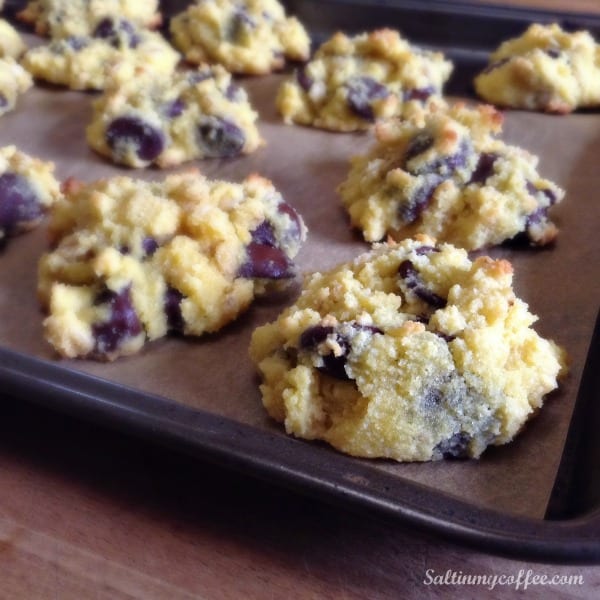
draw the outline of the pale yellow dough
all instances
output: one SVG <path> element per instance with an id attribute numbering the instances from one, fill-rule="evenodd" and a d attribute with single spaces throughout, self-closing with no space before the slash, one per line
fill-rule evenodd
<path id="1" fill-rule="evenodd" d="M 26 50 L 26 46 L 20 35 L 14 27 L 4 19 L 0 19 L 0 58 L 7 57 L 11 57 L 17 59 Z"/>
<path id="2" fill-rule="evenodd" d="M 0 116 L 14 109 L 17 103 L 18 97 L 32 87 L 33 83 L 32 78 L 26 70 L 11 57 L 0 58 Z"/>

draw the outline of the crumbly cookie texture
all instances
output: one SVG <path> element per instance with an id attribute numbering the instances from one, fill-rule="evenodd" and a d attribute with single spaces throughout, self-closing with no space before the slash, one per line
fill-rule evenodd
<path id="1" fill-rule="evenodd" d="M 6 238 L 34 228 L 42 219 L 48 208 L 61 198 L 60 186 L 54 175 L 54 164 L 28 155 L 20 151 L 14 146 L 7 146 L 0 149 L 0 243 L 6 242 Z"/>
<path id="2" fill-rule="evenodd" d="M 123 18 L 143 27 L 153 27 L 159 25 L 161 21 L 160 15 L 157 11 L 158 7 L 158 0 L 30 0 L 25 7 L 18 15 L 19 19 L 34 26 L 36 32 L 41 35 L 48 35 L 54 39 L 65 38 L 73 36 L 84 36 L 92 34 L 99 22 L 106 18 Z"/>
<path id="3" fill-rule="evenodd" d="M 166 177 L 165 181 L 150 183 L 121 176 L 84 185 L 73 182 L 65 186 L 65 198 L 53 208 L 49 227 L 53 249 L 41 258 L 39 266 L 38 294 L 49 315 L 44 322 L 45 337 L 62 356 L 110 360 L 139 351 L 147 340 L 154 340 L 172 332 L 196 336 L 219 330 L 246 309 L 256 295 L 289 283 L 296 274 L 292 260 L 306 236 L 306 229 L 300 217 L 268 180 L 256 175 L 250 176 L 240 184 L 208 180 L 194 170 Z"/>
<path id="4" fill-rule="evenodd" d="M 172 41 L 190 63 L 220 63 L 233 73 L 261 75 L 283 68 L 286 59 L 298 61 L 306 60 L 310 53 L 310 40 L 304 28 L 296 18 L 287 16 L 281 4 L 276 0 L 207 0 L 191 4 L 185 11 L 175 16 L 171 22 Z"/>
<path id="5" fill-rule="evenodd" d="M 7 57 L 17 58 L 26 50 L 26 46 L 20 35 L 13 26 L 4 19 L 0 19 L 0 58 Z"/>
<path id="6" fill-rule="evenodd" d="M 180 59 L 179 55 L 160 34 L 146 30 L 140 29 L 127 20 L 107 18 L 99 22 L 91 36 L 75 36 L 55 40 L 46 45 L 30 49 L 24 56 L 22 63 L 34 77 L 40 79 L 77 90 L 101 90 L 111 85 L 117 85 L 134 79 L 141 68 L 151 70 L 158 76 L 172 73 Z"/>
<path id="7" fill-rule="evenodd" d="M 442 105 L 441 91 L 452 70 L 452 64 L 439 52 L 431 52 L 412 46 L 395 30 L 384 29 L 351 37 L 338 32 L 320 47 L 308 63 L 295 71 L 294 75 L 282 84 L 277 97 L 277 106 L 285 121 L 337 131 L 352 131 L 365 129 L 378 119 L 422 113 L 433 99 Z"/>
<path id="8" fill-rule="evenodd" d="M 18 97 L 29 89 L 33 84 L 32 78 L 26 70 L 22 67 L 12 58 L 8 57 L 4 58 L 0 58 L 0 116 L 14 109 L 16 105 Z"/>
<path id="9" fill-rule="evenodd" d="M 87 130 L 87 138 L 91 147 L 114 162 L 134 167 L 145 167 L 152 164 L 162 167 L 170 167 L 192 159 L 214 157 L 230 157 L 254 152 L 263 142 L 256 126 L 257 114 L 252 108 L 244 90 L 233 83 L 231 76 L 225 69 L 217 65 L 157 78 L 153 72 L 148 72 L 121 86 L 109 89 L 95 102 L 93 119 Z"/>
<path id="10" fill-rule="evenodd" d="M 571 33 L 565 32 L 556 24 L 546 25 L 532 24 L 521 37 L 506 41 L 491 55 L 486 69 L 475 78 L 474 84 L 478 95 L 487 101 L 501 106 L 555 113 L 568 113 L 580 107 L 600 106 L 600 47 L 588 32 L 582 31 Z"/>
<path id="11" fill-rule="evenodd" d="M 471 261 L 465 251 L 448 244 L 437 245 L 432 238 L 421 236 L 398 243 L 378 244 L 369 252 L 329 272 L 309 275 L 298 301 L 282 313 L 276 321 L 255 329 L 249 351 L 261 374 L 263 403 L 270 416 L 284 424 L 287 432 L 301 438 L 324 440 L 343 452 L 360 457 L 383 457 L 403 461 L 424 461 L 452 457 L 479 457 L 486 447 L 508 443 L 542 405 L 544 396 L 557 387 L 557 377 L 565 373 L 565 353 L 554 343 L 540 337 L 530 326 L 536 319 L 512 290 L 512 267 L 507 261 L 481 257 Z"/>
<path id="12" fill-rule="evenodd" d="M 352 225 L 361 230 L 366 241 L 380 241 L 388 236 L 399 239 L 423 233 L 471 250 L 513 240 L 539 246 L 550 243 L 557 234 L 557 229 L 548 216 L 549 209 L 564 197 L 563 190 L 537 173 L 538 159 L 523 149 L 508 145 L 493 136 L 501 131 L 502 117 L 492 106 L 468 107 L 458 104 L 447 110 L 433 111 L 423 118 L 404 121 L 394 120 L 379 124 L 376 129 L 377 142 L 367 154 L 352 158 L 348 177 L 337 189 L 349 214 Z"/>

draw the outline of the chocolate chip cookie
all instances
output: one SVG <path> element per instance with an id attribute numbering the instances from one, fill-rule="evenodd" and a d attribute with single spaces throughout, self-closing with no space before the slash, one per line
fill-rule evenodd
<path id="1" fill-rule="evenodd" d="M 600 105 L 600 48 L 588 31 L 566 32 L 557 24 L 543 25 L 533 23 L 521 37 L 506 41 L 491 55 L 486 69 L 475 78 L 474 84 L 477 92 L 484 100 L 500 106 L 556 113 L 568 113 L 580 107 L 591 107 Z"/>
<path id="2" fill-rule="evenodd" d="M 451 457 L 479 457 L 488 446 L 508 443 L 542 406 L 544 396 L 557 387 L 557 378 L 565 372 L 565 354 L 556 344 L 540 337 L 531 327 L 536 318 L 513 292 L 511 264 L 484 256 L 471 261 L 466 251 L 422 235 L 396 243 L 375 245 L 371 251 L 328 272 L 308 275 L 299 299 L 273 322 L 255 329 L 249 352 L 262 377 L 262 401 L 270 417 L 284 424 L 287 433 L 301 438 L 323 440 L 351 456 L 392 458 L 398 461 L 425 461 Z"/>
<path id="3" fill-rule="evenodd" d="M 247 309 L 256 295 L 289 283 L 296 274 L 292 260 L 305 237 L 306 229 L 301 218 L 269 181 L 257 175 L 250 176 L 240 184 L 210 180 L 191 170 L 152 183 L 119 176 L 85 185 L 73 182 L 65 186 L 65 198 L 53 207 L 50 222 L 52 249 L 40 259 L 38 295 L 49 314 L 43 323 L 46 338 L 62 356 L 110 360 L 139 351 L 146 341 L 158 339 L 171 332 L 195 336 L 217 331 Z"/>
<path id="4" fill-rule="evenodd" d="M 433 110 L 421 119 L 394 120 L 379 124 L 376 130 L 377 142 L 367 154 L 353 158 L 348 178 L 337 188 L 354 226 L 361 230 L 366 241 L 379 241 L 388 236 L 398 239 L 423 233 L 471 250 L 499 244 L 508 240 L 516 240 L 540 247 L 553 241 L 558 231 L 548 215 L 552 206 L 561 201 L 565 193 L 556 185 L 537 173 L 538 158 L 522 149 L 505 143 L 495 137 L 501 131 L 502 115 L 490 106 L 468 107 L 458 104 L 449 109 Z"/>
<path id="5" fill-rule="evenodd" d="M 216 157 L 232 157 L 253 152 L 263 143 L 255 123 L 258 115 L 252 108 L 245 91 L 234 83 L 230 75 L 223 67 L 217 65 L 158 77 L 149 70 L 123 85 L 111 88 L 95 101 L 92 122 L 87 129 L 87 139 L 93 149 L 117 163 L 133 167 L 145 167 L 153 164 L 161 167 L 170 167 L 192 159 Z"/>
<path id="6" fill-rule="evenodd" d="M 299 61 L 308 59 L 310 51 L 310 40 L 304 28 L 296 18 L 287 16 L 283 7 L 277 0 L 206 0 L 191 4 L 187 9 L 173 18 L 170 25 L 173 42 L 189 62 L 196 64 L 205 63 L 220 63 L 231 72 L 254 75 L 266 74 L 284 67 L 286 59 Z"/>

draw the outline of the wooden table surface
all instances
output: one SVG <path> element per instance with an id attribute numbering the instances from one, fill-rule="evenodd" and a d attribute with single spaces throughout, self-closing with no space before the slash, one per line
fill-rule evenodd
<path id="1" fill-rule="evenodd" d="M 196 599 L 447 598 L 515 598 L 515 588 L 499 586 L 492 588 L 427 584 L 435 574 L 511 576 L 530 569 L 532 574 L 582 576 L 583 585 L 529 587 L 524 598 L 600 598 L 600 568 L 526 563 L 493 556 L 402 527 L 327 506 L 244 476 L 219 469 L 153 445 L 6 397 L 0 407 L 0 599 L 14 600 L 55 599 L 64 600 L 99 599 Z M 529 0 L 530 5 L 600 11 L 600 0 Z M 511 0 L 505 4 L 523 4 L 523 0 Z"/>

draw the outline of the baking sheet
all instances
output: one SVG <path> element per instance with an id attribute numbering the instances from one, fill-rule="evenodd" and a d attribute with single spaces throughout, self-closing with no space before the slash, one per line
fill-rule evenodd
<path id="1" fill-rule="evenodd" d="M 568 190 L 565 200 L 552 213 L 561 231 L 556 247 L 544 250 L 496 249 L 489 254 L 506 257 L 515 265 L 515 290 L 541 318 L 536 329 L 566 347 L 571 359 L 571 374 L 558 391 L 550 395 L 542 412 L 511 445 L 488 450 L 479 461 L 447 461 L 424 464 L 397 464 L 386 461 L 369 461 L 370 468 L 441 491 L 479 507 L 493 509 L 508 514 L 542 519 L 550 496 L 576 396 L 598 306 L 600 247 L 597 232 L 600 205 L 594 195 L 600 181 L 594 162 L 600 153 L 600 116 L 592 113 L 560 117 L 509 111 L 506 115 L 504 139 L 540 155 L 540 172 Z M 248 425 L 261 435 L 285 436 L 281 426 L 269 420 L 261 406 L 256 373 L 246 354 L 253 327 L 272 319 L 293 299 L 298 287 L 278 297 L 258 301 L 243 317 L 218 333 L 197 339 L 171 338 L 148 344 L 140 354 L 109 364 L 59 359 L 42 338 L 42 318 L 35 296 L 37 259 L 47 245 L 43 226 L 33 232 L 11 240 L 0 256 L 0 345 L 147 392 Z M 303 216 L 309 228 L 309 238 L 297 259 L 301 272 L 326 269 L 369 249 L 356 233 L 351 231 L 334 189 L 346 177 L 349 156 L 366 150 L 371 144 L 370 134 L 338 134 L 282 125 L 273 105 L 281 74 L 264 78 L 240 80 L 261 115 L 259 127 L 268 145 L 249 157 L 226 161 L 212 160 L 193 163 L 209 177 L 238 181 L 253 171 L 269 177 Z M 83 137 L 94 95 L 41 86 L 22 97 L 17 110 L 0 119 L 0 145 L 17 144 L 22 150 L 55 162 L 59 178 L 73 176 L 86 181 L 119 173 L 156 181 L 166 175 L 159 170 L 134 171 L 113 166 L 89 150 Z M 324 461 L 336 462 L 337 452 L 317 443 Z M 277 445 L 272 446 L 272 458 L 277 456 Z"/>

